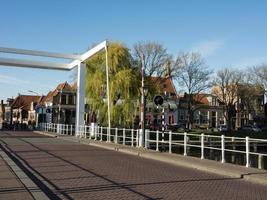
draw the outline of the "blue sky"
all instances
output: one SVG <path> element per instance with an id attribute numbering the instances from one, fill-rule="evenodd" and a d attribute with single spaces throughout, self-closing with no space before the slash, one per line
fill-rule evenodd
<path id="1" fill-rule="evenodd" d="M 100 42 L 106 39 L 120 41 L 131 47 L 137 41 L 156 41 L 162 43 L 174 57 L 179 51 L 199 51 L 205 59 L 208 66 L 215 70 L 229 66 L 239 68 L 263 63 L 267 63 L 267 28 L 266 24 L 267 18 L 267 1 L 262 0 L 224 1 L 186 0 L 182 1 L 174 0 L 104 0 L 100 1 L 78 0 L 67 1 L 59 0 L 49 0 L 43 1 L 29 0 L 5 1 L 1 0 L 0 13 L 0 46 L 69 53 L 81 53 L 85 51 L 94 43 Z M 45 94 L 59 83 L 65 81 L 70 81 L 72 72 L 67 72 L 31 69 L 13 68 L 0 66 L 0 99 L 15 96 L 19 93 L 31 94 L 26 91 L 31 90 Z"/>

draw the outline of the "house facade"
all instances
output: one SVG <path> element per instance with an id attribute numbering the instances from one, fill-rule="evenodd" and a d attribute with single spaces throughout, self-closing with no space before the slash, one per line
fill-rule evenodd
<path id="1" fill-rule="evenodd" d="M 166 128 L 173 125 L 178 123 L 178 108 L 179 100 L 177 97 L 177 93 L 173 81 L 171 77 L 167 76 L 168 77 L 151 77 L 151 82 L 155 85 L 159 92 L 160 93 L 157 94 L 162 96 L 164 100 L 164 103 L 160 106 L 156 106 L 153 101 L 148 101 L 146 104 L 146 126 L 151 128 L 152 129 L 161 129 L 163 125 L 164 126 L 166 126 L 163 128 Z"/>
<path id="2" fill-rule="evenodd" d="M 215 95 L 209 94 L 194 94 L 193 97 L 193 102 L 192 109 L 194 114 L 193 119 L 193 128 L 215 128 L 223 124 L 225 124 L 225 119 L 224 114 L 223 105 L 218 99 Z M 180 100 L 178 112 L 178 123 L 181 124 L 186 125 L 188 118 L 188 98 L 189 98 L 187 94 L 183 94 L 185 95 L 179 97 Z"/>
<path id="3" fill-rule="evenodd" d="M 68 83 L 66 82 L 65 82 L 58 85 L 55 90 L 49 92 L 47 95 L 42 97 L 41 100 L 36 107 L 36 108 L 38 115 L 38 123 L 50 123 L 71 124 L 75 124 L 76 104 L 76 92 L 75 88 Z"/>
<path id="4" fill-rule="evenodd" d="M 26 95 L 21 95 L 19 94 L 14 100 L 11 105 L 11 124 L 25 124 L 27 125 L 36 123 L 36 117 L 35 110 L 33 109 L 37 104 L 39 102 L 40 96 Z"/>

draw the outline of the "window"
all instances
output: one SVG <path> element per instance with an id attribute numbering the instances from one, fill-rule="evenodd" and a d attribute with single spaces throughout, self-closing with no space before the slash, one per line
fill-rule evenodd
<path id="1" fill-rule="evenodd" d="M 214 97 L 212 97 L 212 106 L 216 106 L 217 105 L 216 100 L 216 98 Z"/>
<path id="2" fill-rule="evenodd" d="M 71 93 L 68 97 L 68 104 L 73 105 L 74 101 L 73 103 L 73 95 Z"/>
<path id="3" fill-rule="evenodd" d="M 61 98 L 61 103 L 62 105 L 66 105 L 66 95 L 62 95 Z"/>
<path id="4" fill-rule="evenodd" d="M 206 124 L 208 123 L 208 112 L 206 111 L 202 111 L 200 116 L 201 122 L 201 123 Z"/>

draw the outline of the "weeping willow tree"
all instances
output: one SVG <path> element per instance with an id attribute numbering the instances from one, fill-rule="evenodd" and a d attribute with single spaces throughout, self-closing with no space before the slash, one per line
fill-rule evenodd
<path id="1" fill-rule="evenodd" d="M 140 86 L 140 75 L 137 70 L 132 67 L 132 57 L 128 49 L 123 44 L 117 43 L 110 43 L 108 49 L 109 83 L 110 91 L 111 113 L 111 122 L 112 126 L 121 126 L 128 127 L 133 125 L 134 117 L 136 114 L 138 103 L 139 94 L 138 89 Z M 86 80 L 86 92 L 87 102 L 90 108 L 90 112 L 96 113 L 98 122 L 104 125 L 108 125 L 108 118 L 106 84 L 106 75 L 105 52 L 102 52 L 95 55 L 87 61 L 86 65 L 87 69 Z"/>

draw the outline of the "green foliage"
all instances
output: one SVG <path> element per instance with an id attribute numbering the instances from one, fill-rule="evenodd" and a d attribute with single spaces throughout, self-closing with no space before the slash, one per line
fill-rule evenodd
<path id="1" fill-rule="evenodd" d="M 108 49 L 109 83 L 110 91 L 111 113 L 111 122 L 112 126 L 123 126 L 128 127 L 132 125 L 134 115 L 137 109 L 137 103 L 139 98 L 139 94 L 138 89 L 140 86 L 140 74 L 132 68 L 132 59 L 131 55 L 128 50 L 123 44 L 117 43 L 110 43 Z M 98 116 L 98 120 L 101 124 L 106 125 L 108 124 L 107 106 L 106 83 L 106 73 L 105 52 L 102 52 L 95 55 L 87 61 L 86 88 L 86 95 L 90 110 L 95 112 Z"/>

